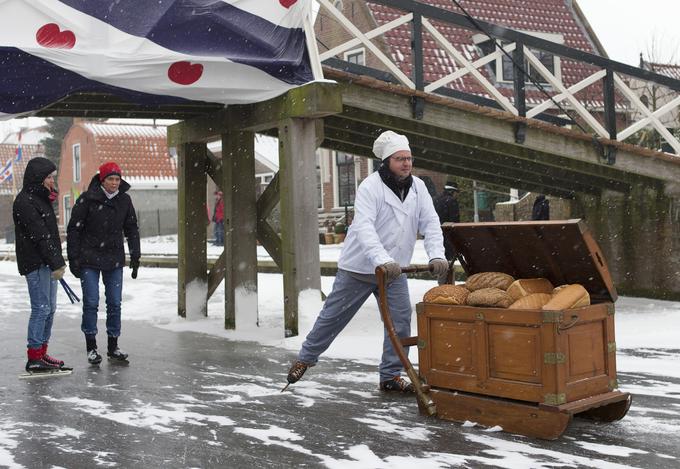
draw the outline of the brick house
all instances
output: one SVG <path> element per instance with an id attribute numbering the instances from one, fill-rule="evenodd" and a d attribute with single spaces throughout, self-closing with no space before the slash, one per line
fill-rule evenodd
<path id="1" fill-rule="evenodd" d="M 130 194 L 138 214 L 142 236 L 177 233 L 177 193 L 176 160 L 169 154 L 166 141 L 166 127 L 161 125 L 135 125 L 101 122 L 91 122 L 77 118 L 63 140 L 58 178 L 58 186 L 60 191 L 59 204 L 59 221 L 60 229 L 65 230 L 70 218 L 71 209 L 80 194 L 87 189 L 91 179 L 102 163 L 113 160 L 121 166 L 124 179 L 131 184 Z"/>
<path id="2" fill-rule="evenodd" d="M 606 57 L 605 52 L 575 0 L 538 0 L 530 3 L 525 0 L 460 0 L 461 5 L 475 18 L 521 31 L 540 38 Z M 354 191 L 359 182 L 378 166 L 376 160 L 323 150 L 319 162 L 323 191 L 321 211 L 339 213 L 347 201 L 352 203 Z M 404 15 L 404 13 L 379 4 L 358 0 L 337 0 L 331 3 L 354 25 L 363 32 L 372 30 Z M 408 77 L 412 72 L 410 23 L 405 23 L 371 40 Z M 482 33 L 449 25 L 439 30 L 445 38 L 471 62 L 494 51 L 497 45 Z M 424 68 L 425 83 L 432 83 L 460 68 L 445 50 L 434 40 L 426 36 L 423 42 Z M 567 88 L 594 73 L 587 64 L 564 60 L 551 54 L 534 51 L 542 62 Z M 323 7 L 316 17 L 315 28 L 321 54 L 354 38 Z M 506 98 L 513 99 L 512 63 L 504 57 L 478 69 Z M 361 43 L 354 48 L 338 54 L 335 58 L 381 70 L 388 71 L 386 66 Z M 466 94 L 490 98 L 488 91 L 468 73 L 445 86 Z M 603 108 L 601 88 L 596 84 L 581 91 L 579 97 L 589 99 L 589 109 L 599 118 Z M 438 194 L 446 181 L 452 176 L 417 169 L 417 160 L 414 174 L 430 178 Z M 527 104 L 530 108 L 546 99 L 532 84 L 527 84 L 526 93 Z M 420 0 L 426 4 L 460 13 L 453 3 L 434 0 Z M 529 73 L 541 82 L 545 80 L 529 68 Z M 616 116 L 622 122 L 627 122 L 627 116 L 623 112 Z M 547 83 L 540 83 L 551 93 L 551 88 Z"/>
<path id="3" fill-rule="evenodd" d="M 13 180 L 6 180 L 0 183 L 0 238 L 14 240 L 14 221 L 12 217 L 12 206 L 15 194 L 19 192 L 23 186 L 24 178 L 24 171 L 29 160 L 38 156 L 45 156 L 45 150 L 39 142 L 46 136 L 44 126 L 40 125 L 7 134 L 0 144 L 0 167 L 4 167 L 10 159 L 14 160 L 13 166 Z M 16 162 L 17 150 L 21 144 L 21 159 Z"/>

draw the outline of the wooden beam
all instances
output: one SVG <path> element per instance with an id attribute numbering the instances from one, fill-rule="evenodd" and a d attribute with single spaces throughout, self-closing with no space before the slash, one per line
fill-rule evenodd
<path id="1" fill-rule="evenodd" d="M 178 307 L 178 314 L 183 317 L 195 317 L 207 315 L 207 283 L 206 182 L 205 163 L 207 150 L 205 144 L 185 143 L 178 147 Z"/>
<path id="2" fill-rule="evenodd" d="M 206 172 L 210 177 L 219 189 L 223 191 L 222 164 L 222 159 L 217 157 L 208 149 L 206 156 Z"/>
<path id="3" fill-rule="evenodd" d="M 186 121 L 168 127 L 168 146 L 177 146 L 178 142 L 191 141 L 206 141 L 218 137 L 225 128 L 257 131 L 277 127 L 279 123 L 285 119 L 294 118 L 309 118 L 314 119 L 342 112 L 342 96 L 340 88 L 335 83 L 327 82 L 313 82 L 290 90 L 285 94 L 263 102 L 246 105 L 232 105 L 223 110 L 211 114 Z"/>
<path id="4" fill-rule="evenodd" d="M 313 119 L 287 119 L 280 123 L 278 132 L 280 145 L 279 160 L 281 226 L 283 279 L 284 287 L 284 319 L 285 337 L 298 335 L 298 302 L 300 292 L 306 289 L 315 289 L 320 291 L 320 269 L 318 243 L 318 198 L 316 180 L 316 125 Z"/>
<path id="5" fill-rule="evenodd" d="M 226 264 L 226 254 L 224 249 L 218 258 L 213 265 L 208 274 L 208 291 L 207 295 L 208 299 L 211 298 L 214 293 L 225 278 Z"/>
<path id="6" fill-rule="evenodd" d="M 255 236 L 257 224 L 255 174 L 254 133 L 249 131 L 234 130 L 230 129 L 222 135 L 222 171 L 224 192 L 225 256 L 225 329 L 233 329 L 248 324 L 258 324 L 257 274 L 257 245 Z"/>

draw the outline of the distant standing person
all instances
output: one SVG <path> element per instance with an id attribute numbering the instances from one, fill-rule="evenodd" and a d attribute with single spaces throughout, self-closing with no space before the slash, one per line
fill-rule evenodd
<path id="1" fill-rule="evenodd" d="M 459 223 L 460 219 L 459 203 L 457 199 L 459 190 L 456 184 L 450 181 L 445 184 L 443 193 L 434 199 L 434 206 L 437 213 L 441 224 L 448 222 Z M 453 247 L 445 235 L 444 240 L 445 253 L 446 259 L 450 261 L 454 259 L 455 255 Z"/>
<path id="2" fill-rule="evenodd" d="M 224 208 L 223 191 L 215 191 L 215 205 L 212 220 L 214 224 L 214 236 L 215 238 L 214 245 L 219 246 L 224 246 Z"/>
<path id="3" fill-rule="evenodd" d="M 31 307 L 31 312 L 28 323 L 27 344 L 28 360 L 25 367 L 27 372 L 47 372 L 64 367 L 64 362 L 48 355 L 47 350 L 56 309 L 56 301 L 58 282 L 63 276 L 66 268 L 61 251 L 61 243 L 52 203 L 57 197 L 54 182 L 56 167 L 50 160 L 40 157 L 29 160 L 24 174 L 23 185 L 13 204 L 13 216 L 16 238 L 16 254 L 19 273 L 26 277 Z"/>
<path id="4" fill-rule="evenodd" d="M 542 193 L 536 197 L 532 210 L 532 220 L 550 220 L 550 213 L 549 201 Z"/>
<path id="5" fill-rule="evenodd" d="M 102 358 L 98 351 L 96 341 L 99 298 L 99 279 L 101 275 L 105 289 L 107 318 L 106 325 L 108 340 L 108 356 L 112 361 L 127 362 L 128 355 L 118 348 L 118 339 L 121 333 L 121 306 L 123 279 L 123 268 L 125 264 L 124 237 L 127 238 L 133 280 L 137 277 L 140 255 L 140 238 L 135 210 L 131 199 L 127 192 L 130 188 L 129 184 L 123 180 L 121 168 L 114 162 L 107 162 L 100 166 L 98 174 L 94 175 L 86 192 L 82 193 L 73 208 L 67 231 L 67 250 L 70 269 L 74 276 L 80 278 L 83 295 L 83 309 L 81 329 L 85 336 L 88 362 L 95 365 L 101 362 Z"/>

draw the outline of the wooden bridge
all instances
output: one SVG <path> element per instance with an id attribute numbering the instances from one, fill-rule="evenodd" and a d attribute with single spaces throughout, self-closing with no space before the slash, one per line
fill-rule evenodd
<path id="1" fill-rule="evenodd" d="M 624 293 L 680 298 L 677 278 L 680 271 L 680 238 L 677 227 L 680 220 L 680 160 L 677 156 L 623 143 L 628 136 L 647 125 L 653 127 L 677 154 L 680 144 L 660 119 L 680 105 L 679 81 L 481 21 L 473 26 L 465 16 L 409 0 L 371 0 L 403 12 L 403 16 L 370 32 L 359 31 L 326 0 L 318 0 L 355 38 L 333 49 L 334 54 L 360 43 L 390 61 L 371 41 L 396 26 L 411 25 L 414 73 L 408 77 L 392 62 L 377 70 L 323 56 L 323 69 L 315 62 L 316 77 L 332 80 L 314 82 L 263 103 L 223 107 L 209 104 L 165 105 L 140 107 L 103 95 L 74 95 L 41 111 L 39 115 L 179 118 L 183 121 L 169 128 L 169 146 L 177 152 L 179 165 L 179 315 L 206 315 L 208 297 L 225 281 L 225 328 L 257 320 L 257 243 L 262 243 L 283 273 L 286 336 L 296 335 L 300 293 L 307 289 L 320 290 L 317 215 L 316 148 L 321 147 L 370 157 L 373 139 L 383 130 L 391 129 L 409 136 L 417 166 L 484 182 L 572 199 L 573 217 L 585 218 L 605 251 L 616 285 Z M 517 69 L 511 97 L 498 91 L 478 70 L 501 56 L 502 50 L 472 61 L 457 51 L 437 29 L 441 23 L 467 28 L 482 27 L 486 35 L 502 40 L 505 52 L 512 53 L 516 66 L 528 60 L 554 89 L 542 104 L 527 106 L 525 80 Z M 212 178 L 225 194 L 225 250 L 209 272 L 206 254 L 205 210 L 207 177 Z M 254 135 L 257 131 L 279 137 L 280 171 L 262 195 L 256 199 L 254 175 Z M 423 31 L 427 31 L 460 66 L 460 70 L 429 84 L 423 78 Z M 587 63 L 594 73 L 580 82 L 566 86 L 537 60 L 534 50 L 543 50 L 571 60 Z M 630 90 L 630 79 L 648 82 L 677 94 L 658 110 L 649 108 Z M 481 81 L 489 97 L 465 96 L 446 85 L 466 73 Z M 595 112 L 579 101 L 579 92 L 596 84 L 604 107 Z M 616 115 L 623 105 L 635 110 L 639 120 L 620 130 Z M 278 203 L 281 211 L 281 233 L 275 232 L 266 220 Z M 222 159 L 215 158 L 207 149 L 207 141 L 222 140 Z M 317 56 L 312 30 L 307 29 L 310 55 Z M 567 106 L 569 120 L 560 115 L 559 106 Z"/>

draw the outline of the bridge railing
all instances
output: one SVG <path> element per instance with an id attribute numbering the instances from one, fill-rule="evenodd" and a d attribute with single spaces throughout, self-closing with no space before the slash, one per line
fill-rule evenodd
<path id="1" fill-rule="evenodd" d="M 446 95 L 505 110 L 516 116 L 542 119 L 558 124 L 573 124 L 602 138 L 623 141 L 650 126 L 675 154 L 680 154 L 680 141 L 667 127 L 668 120 L 675 120 L 680 106 L 680 80 L 611 60 L 543 38 L 479 20 L 472 21 L 465 15 L 412 0 L 371 0 L 372 3 L 388 7 L 392 18 L 370 31 L 363 32 L 334 5 L 342 3 L 330 0 L 316 0 L 327 17 L 331 17 L 353 38 L 319 53 L 320 59 L 325 65 L 398 83 L 415 90 Z M 433 41 L 458 68 L 431 81 L 425 81 L 424 40 Z M 478 46 L 473 54 L 452 44 L 445 32 L 452 26 L 473 31 L 483 39 L 493 39 L 495 44 L 492 51 L 484 54 Z M 407 29 L 410 39 L 410 60 L 401 59 L 405 54 L 398 52 L 396 62 L 373 41 L 397 30 Z M 337 56 L 362 46 L 376 58 L 384 70 L 364 66 L 338 59 Z M 512 84 L 500 84 L 489 68 L 505 59 L 506 53 L 511 55 L 513 63 Z M 664 88 L 666 97 L 662 103 L 653 103 L 643 97 L 639 91 L 647 86 Z M 560 71 L 574 66 L 581 70 L 578 82 L 566 83 Z M 470 94 L 459 84 L 464 76 L 481 86 L 482 93 Z M 543 52 L 558 57 L 563 65 L 549 69 L 541 59 Z M 517 65 L 531 69 L 531 74 L 541 83 L 527 84 L 525 74 Z M 422 118 L 423 102 L 416 97 L 414 101 L 414 117 Z M 517 141 L 522 141 L 521 132 L 516 132 Z"/>

